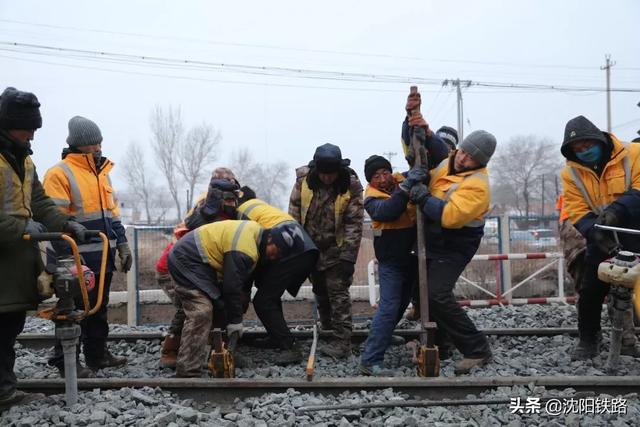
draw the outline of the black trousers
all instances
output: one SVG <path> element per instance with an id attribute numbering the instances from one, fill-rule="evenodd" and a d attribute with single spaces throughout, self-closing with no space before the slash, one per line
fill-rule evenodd
<path id="1" fill-rule="evenodd" d="M 597 276 L 597 270 L 599 263 L 585 262 L 583 267 L 584 271 L 579 290 L 579 297 L 577 302 L 578 322 L 578 328 L 581 341 L 582 340 L 593 342 L 597 341 L 597 335 L 601 328 L 601 312 L 603 303 L 606 296 L 609 293 L 610 285 L 599 280 Z"/>
<path id="2" fill-rule="evenodd" d="M 456 347 L 465 357 L 478 358 L 487 356 L 491 351 L 485 335 L 476 328 L 474 324 L 456 300 L 453 291 L 458 278 L 462 274 L 467 263 L 443 260 L 427 260 L 427 272 L 429 295 L 429 315 L 437 324 L 440 334 L 448 337 Z"/>
<path id="3" fill-rule="evenodd" d="M 258 289 L 253 299 L 253 304 L 257 315 L 272 339 L 279 343 L 281 348 L 288 349 L 293 345 L 294 339 L 284 318 L 281 298 L 286 290 L 300 285 L 306 280 L 317 261 L 317 251 L 308 251 L 292 258 L 270 264 L 257 272 L 255 284 Z"/>
<path id="4" fill-rule="evenodd" d="M 14 371 L 16 354 L 14 348 L 17 336 L 23 330 L 26 317 L 26 312 L 9 312 L 0 314 L 0 399 L 11 395 L 16 390 L 17 380 Z"/>
<path id="5" fill-rule="evenodd" d="M 81 321 L 81 333 L 80 342 L 82 343 L 85 359 L 98 360 L 103 358 L 109 331 L 107 310 L 109 299 L 110 286 L 113 274 L 112 272 L 107 272 L 104 277 L 104 289 L 101 308 L 95 314 L 86 318 Z M 54 349 L 54 353 L 53 357 L 49 359 L 48 364 L 52 366 L 63 366 L 64 358 L 61 342 L 57 342 Z M 92 307 L 96 304 L 98 296 L 98 285 L 100 277 L 97 273 L 95 279 L 96 286 L 89 293 L 90 306 Z M 82 300 L 81 298 L 75 302 L 77 309 L 81 309 L 82 305 Z M 78 346 L 78 353 L 81 351 Z"/>

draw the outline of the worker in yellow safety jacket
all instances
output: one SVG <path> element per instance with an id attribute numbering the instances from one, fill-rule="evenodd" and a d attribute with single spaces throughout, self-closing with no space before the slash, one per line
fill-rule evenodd
<path id="1" fill-rule="evenodd" d="M 253 345 L 264 348 L 277 348 L 281 350 L 276 363 L 280 365 L 298 364 L 302 359 L 303 355 L 285 321 L 281 299 L 286 289 L 292 296 L 296 296 L 303 282 L 307 279 L 318 259 L 318 251 L 315 245 L 307 233 L 297 221 L 289 214 L 257 198 L 252 198 L 248 191 L 244 191 L 241 203 L 237 209 L 238 219 L 255 221 L 264 228 L 288 230 L 292 235 L 301 240 L 302 244 L 297 251 L 292 251 L 289 255 L 274 262 L 260 265 L 255 273 L 255 283 L 257 291 L 253 299 L 253 305 L 257 315 L 267 331 L 267 338 L 254 340 Z"/>
<path id="2" fill-rule="evenodd" d="M 69 120 L 68 127 L 67 147 L 62 151 L 62 160 L 47 171 L 43 183 L 45 191 L 63 213 L 75 216 L 76 220 L 88 229 L 102 231 L 109 238 L 109 248 L 104 283 L 104 293 L 100 310 L 92 316 L 88 317 L 81 322 L 82 332 L 81 339 L 87 365 L 94 370 L 126 364 L 126 358 L 113 355 L 107 348 L 108 325 L 107 308 L 111 281 L 116 267 L 116 251 L 120 260 L 119 270 L 126 273 L 131 267 L 132 256 L 121 220 L 117 198 L 109 175 L 113 168 L 113 163 L 102 155 L 102 133 L 95 122 L 80 116 L 75 116 Z M 98 238 L 79 245 L 79 250 L 86 265 L 96 274 L 96 283 L 100 280 L 99 274 L 102 251 L 102 241 Z M 49 364 L 58 368 L 64 377 L 64 366 L 62 349 L 58 342 Z M 97 287 L 89 292 L 89 298 L 92 306 L 97 302 Z M 68 246 L 54 243 L 57 254 L 69 252 Z M 89 376 L 89 372 L 78 363 L 78 375 Z"/>
<path id="3" fill-rule="evenodd" d="M 410 197 L 422 212 L 425 223 L 429 310 L 430 315 L 437 324 L 439 330 L 447 336 L 464 357 L 455 367 L 455 374 L 468 373 L 473 367 L 482 365 L 490 359 L 491 351 L 485 335 L 478 330 L 454 297 L 453 290 L 459 277 L 478 249 L 484 230 L 484 219 L 490 206 L 490 190 L 487 164 L 495 150 L 496 138 L 482 129 L 469 134 L 450 155 L 431 171 L 428 186 L 424 183 L 417 183 L 410 189 Z"/>
<path id="4" fill-rule="evenodd" d="M 567 162 L 561 174 L 564 198 L 564 208 L 569 216 L 569 220 L 587 240 L 583 281 L 580 287 L 577 305 L 578 317 L 579 341 L 572 353 L 573 360 L 583 360 L 595 357 L 600 353 L 600 329 L 602 304 L 609 291 L 609 285 L 599 280 L 597 273 L 598 265 L 621 249 L 633 252 L 640 252 L 640 239 L 634 235 L 618 233 L 619 242 L 614 238 L 613 233 L 596 228 L 595 224 L 640 229 L 640 145 L 622 143 L 612 134 L 601 131 L 584 116 L 578 116 L 567 122 L 561 151 Z M 633 342 L 623 342 L 622 354 L 640 357 L 640 350 L 633 335 Z"/>
<path id="5" fill-rule="evenodd" d="M 14 370 L 16 358 L 15 346 L 17 337 L 23 330 L 28 310 L 34 310 L 50 289 L 50 275 L 44 272 L 45 266 L 36 242 L 24 240 L 24 236 L 48 231 L 55 232 L 65 231 L 71 233 L 77 241 L 83 241 L 86 229 L 73 220 L 72 216 L 60 212 L 52 201 L 44 192 L 31 156 L 32 141 L 35 133 L 42 125 L 39 101 L 33 93 L 18 90 L 8 86 L 0 96 L 0 388 L 0 413 L 14 405 L 44 399 L 44 395 L 37 393 L 29 394 L 17 389 L 17 380 Z"/>
<path id="6" fill-rule="evenodd" d="M 168 269 L 171 276 L 176 283 L 175 292 L 180 297 L 185 315 L 176 366 L 176 377 L 200 377 L 210 329 L 216 314 L 224 313 L 224 319 L 217 321 L 226 323 L 227 336 L 235 334 L 242 335 L 243 301 L 249 297 L 253 273 L 259 262 L 272 262 L 300 248 L 302 242 L 286 230 L 276 228 L 265 230 L 253 221 L 225 220 L 204 225 L 188 233 L 175 243 L 168 255 Z"/>

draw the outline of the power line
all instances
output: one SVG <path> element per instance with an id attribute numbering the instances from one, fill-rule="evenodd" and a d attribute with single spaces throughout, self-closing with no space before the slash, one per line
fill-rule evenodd
<path id="1" fill-rule="evenodd" d="M 322 80 L 327 80 L 385 84 L 392 83 L 431 85 L 439 85 L 442 79 L 384 74 L 373 74 L 307 69 L 286 67 L 239 64 L 203 61 L 199 60 L 169 58 L 152 56 L 136 55 L 81 49 L 65 48 L 53 46 L 0 41 L 0 45 L 8 46 L 0 50 L 27 54 L 64 57 L 75 59 L 144 66 L 167 67 L 200 71 L 215 71 L 252 74 L 265 76 Z M 605 88 L 591 87 L 515 83 L 489 82 L 473 82 L 472 86 L 483 87 L 518 89 L 529 89 L 543 91 L 589 92 L 604 92 Z M 640 92 L 639 88 L 610 88 L 615 92 Z"/>
<path id="2" fill-rule="evenodd" d="M 429 62 L 469 64 L 488 66 L 499 66 L 525 68 L 539 68 L 585 70 L 595 71 L 598 67 L 566 64 L 517 63 L 505 61 L 490 61 L 466 60 L 443 58 L 428 58 L 413 56 L 405 56 L 382 53 L 369 52 L 343 51 L 324 49 L 298 48 L 296 47 L 234 42 L 227 42 L 194 38 L 181 37 L 147 34 L 143 33 L 111 31 L 92 28 L 87 28 L 38 23 L 7 19 L 0 19 L 0 22 L 61 30 L 68 30 L 101 34 L 154 39 L 169 40 L 235 47 L 277 50 L 313 53 L 360 57 L 381 58 L 395 60 L 405 60 Z M 633 70 L 640 69 L 631 67 L 626 69 Z"/>

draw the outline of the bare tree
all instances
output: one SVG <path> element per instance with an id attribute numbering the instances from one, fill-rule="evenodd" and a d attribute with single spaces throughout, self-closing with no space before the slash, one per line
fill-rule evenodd
<path id="1" fill-rule="evenodd" d="M 541 175 L 546 174 L 551 175 L 558 172 L 562 160 L 557 145 L 550 140 L 533 135 L 512 137 L 507 143 L 500 147 L 496 156 L 491 163 L 491 170 L 496 176 L 502 193 L 507 190 L 511 197 L 512 205 L 527 217 L 530 215 L 532 201 L 532 197 L 538 193 L 539 186 L 534 184 L 539 182 Z"/>
<path id="2" fill-rule="evenodd" d="M 208 176 L 209 168 L 210 164 L 216 160 L 217 156 L 216 150 L 222 138 L 220 133 L 216 131 L 209 125 L 204 123 L 191 129 L 183 143 L 179 145 L 177 167 L 178 171 L 188 186 L 187 209 L 191 206 L 194 198 L 194 189 L 196 185 Z"/>
<path id="3" fill-rule="evenodd" d="M 178 162 L 180 146 L 182 142 L 184 132 L 180 109 L 170 107 L 165 111 L 160 106 L 156 106 L 153 111 L 150 118 L 150 124 L 152 135 L 152 145 L 157 165 L 167 181 L 167 188 L 175 204 L 177 212 L 177 218 L 181 218 L 181 211 L 179 197 Z"/>
<path id="4" fill-rule="evenodd" d="M 131 142 L 128 146 L 126 150 L 125 156 L 122 161 L 122 171 L 128 186 L 130 192 L 136 197 L 136 201 L 143 205 L 146 215 L 148 224 L 151 224 L 152 215 L 151 215 L 153 191 L 151 178 L 145 164 L 145 157 L 143 152 L 139 145 L 135 142 Z"/>
<path id="5" fill-rule="evenodd" d="M 289 166 L 283 161 L 278 161 L 272 164 L 260 164 L 254 161 L 252 156 L 247 148 L 243 148 L 232 153 L 231 168 L 241 184 L 251 187 L 261 199 L 268 203 L 283 208 L 286 204 L 288 193 L 288 189 L 287 182 Z"/>

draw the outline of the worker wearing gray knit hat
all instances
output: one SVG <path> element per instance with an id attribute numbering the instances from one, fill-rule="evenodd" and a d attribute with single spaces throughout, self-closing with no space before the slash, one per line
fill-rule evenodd
<path id="1" fill-rule="evenodd" d="M 103 157 L 101 149 L 103 138 L 99 126 L 85 117 L 75 116 L 69 120 L 68 127 L 67 147 L 63 150 L 62 161 L 47 171 L 43 183 L 45 191 L 55 202 L 61 211 L 74 217 L 89 230 L 99 230 L 109 237 L 110 241 L 105 275 L 102 305 L 99 311 L 82 322 L 82 343 L 87 365 L 94 370 L 109 367 L 123 365 L 127 358 L 115 356 L 108 351 L 106 344 L 108 334 L 107 305 L 111 280 L 116 267 L 116 254 L 119 259 L 119 270 L 126 273 L 131 267 L 132 256 L 120 217 L 119 206 L 109 175 L 114 165 L 108 158 Z M 96 275 L 96 283 L 99 279 L 102 251 L 94 242 L 79 245 L 80 252 L 86 264 Z M 63 354 L 61 346 L 57 344 L 53 358 L 49 359 L 49 364 L 57 367 L 64 376 Z M 97 287 L 88 293 L 93 306 L 97 299 Z M 54 245 L 58 254 L 68 252 L 68 248 L 61 245 Z M 78 365 L 78 376 L 90 376 L 84 367 Z"/>
<path id="2" fill-rule="evenodd" d="M 101 132 L 97 124 L 90 120 L 81 116 L 75 116 L 70 119 L 68 124 L 69 134 L 66 141 L 70 147 L 90 146 L 91 145 L 101 144 L 103 139 Z"/>
<path id="3" fill-rule="evenodd" d="M 487 363 L 491 356 L 490 346 L 484 334 L 480 332 L 455 299 L 453 290 L 459 277 L 478 249 L 483 234 L 485 218 L 490 208 L 490 191 L 488 170 L 486 166 L 495 150 L 496 138 L 486 131 L 478 130 L 469 134 L 449 156 L 430 172 L 429 186 L 419 182 L 410 189 L 410 198 L 422 212 L 426 227 L 427 276 L 429 280 L 429 298 L 430 316 L 437 324 L 440 338 L 448 337 L 453 346 L 463 354 L 464 358 L 455 365 L 455 374 L 467 374 L 472 368 Z M 446 347 L 437 342 L 440 348 L 440 358 L 447 358 L 451 355 Z"/>
<path id="4" fill-rule="evenodd" d="M 459 145 L 459 150 L 468 154 L 474 161 L 478 163 L 478 166 L 486 166 L 494 153 L 497 144 L 496 139 L 491 133 L 483 130 L 477 130 L 468 135 Z"/>

